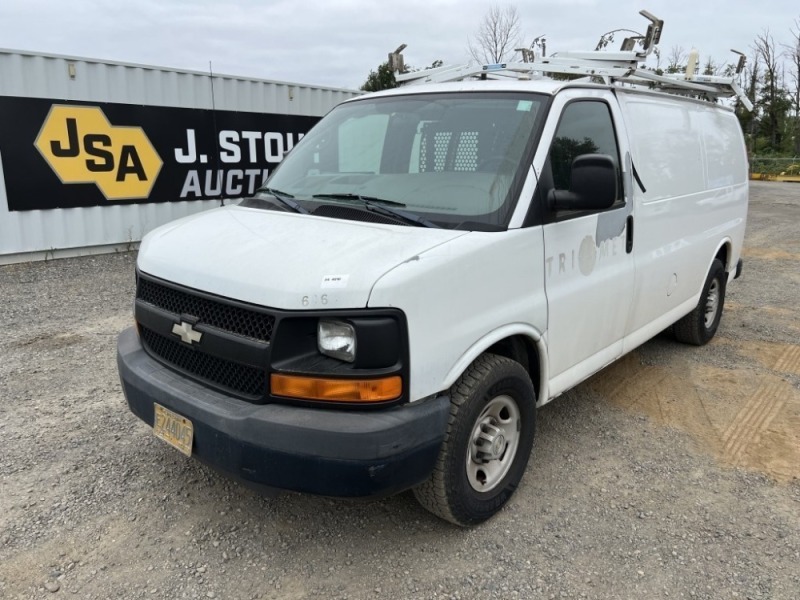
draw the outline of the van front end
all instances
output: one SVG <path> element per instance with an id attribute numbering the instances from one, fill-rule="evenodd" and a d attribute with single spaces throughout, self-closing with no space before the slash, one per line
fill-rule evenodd
<path id="1" fill-rule="evenodd" d="M 422 483 L 433 469 L 447 425 L 449 398 L 444 395 L 409 404 L 408 334 L 403 312 L 393 309 L 298 311 L 268 309 L 216 296 L 139 273 L 135 306 L 136 326 L 123 331 L 118 342 L 118 365 L 124 393 L 131 411 L 154 429 L 155 434 L 185 453 L 235 478 L 271 487 L 331 496 L 377 496 L 395 493 Z"/>

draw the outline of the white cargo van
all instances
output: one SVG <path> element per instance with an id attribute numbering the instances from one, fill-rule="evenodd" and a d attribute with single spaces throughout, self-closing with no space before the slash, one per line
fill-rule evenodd
<path id="1" fill-rule="evenodd" d="M 477 79 L 459 72 L 459 81 L 408 86 L 344 102 L 307 133 L 253 199 L 177 221 L 150 233 L 142 243 L 137 262 L 136 326 L 120 334 L 118 353 L 119 370 L 130 409 L 176 448 L 243 480 L 274 487 L 335 496 L 377 496 L 413 488 L 422 505 L 441 517 L 465 526 L 487 519 L 505 504 L 521 480 L 533 445 L 536 409 L 671 325 L 678 340 L 701 346 L 714 336 L 722 315 L 726 286 L 739 274 L 748 200 L 746 153 L 734 112 L 710 101 L 633 87 L 639 54 L 621 51 L 611 57 L 564 58 L 606 82 L 552 80 L 535 77 L 547 64 L 485 67 Z M 711 82 L 706 93 L 678 82 L 668 85 L 680 94 L 711 97 L 725 86 Z"/>

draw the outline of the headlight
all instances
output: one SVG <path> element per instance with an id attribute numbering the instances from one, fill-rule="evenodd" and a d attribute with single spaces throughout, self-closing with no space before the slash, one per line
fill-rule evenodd
<path id="1" fill-rule="evenodd" d="M 318 325 L 318 349 L 322 354 L 348 362 L 354 362 L 356 350 L 356 337 L 354 327 L 350 324 L 339 320 L 325 319 L 320 319 Z"/>

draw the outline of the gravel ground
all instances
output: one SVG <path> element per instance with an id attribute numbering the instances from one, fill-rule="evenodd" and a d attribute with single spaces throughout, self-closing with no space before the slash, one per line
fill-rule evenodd
<path id="1" fill-rule="evenodd" d="M 0 598 L 373 598 L 800 598 L 800 377 L 798 309 L 800 294 L 800 185 L 757 183 L 753 184 L 744 277 L 729 287 L 728 303 L 718 336 L 707 348 L 687 348 L 662 335 L 541 410 L 536 443 L 524 482 L 508 506 L 490 522 L 470 530 L 457 529 L 424 512 L 409 493 L 374 502 L 334 500 L 289 493 L 268 499 L 230 481 L 165 445 L 126 409 L 116 373 L 115 335 L 131 321 L 134 254 L 121 254 L 0 267 Z"/>

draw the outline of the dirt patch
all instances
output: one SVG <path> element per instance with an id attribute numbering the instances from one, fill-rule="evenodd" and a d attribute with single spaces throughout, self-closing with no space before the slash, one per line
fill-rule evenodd
<path id="1" fill-rule="evenodd" d="M 746 258 L 758 258 L 768 260 L 787 260 L 800 261 L 800 255 L 788 252 L 781 249 L 752 247 L 750 248 L 745 248 L 742 255 Z"/>
<path id="2" fill-rule="evenodd" d="M 57 333 L 55 334 L 44 334 L 36 335 L 18 340 L 12 343 L 12 347 L 25 348 L 30 350 L 43 349 L 54 350 L 81 343 L 82 336 L 71 333 Z"/>
<path id="3" fill-rule="evenodd" d="M 690 433 L 700 446 L 726 465 L 757 469 L 781 481 L 800 479 L 800 390 L 791 380 L 800 376 L 800 345 L 747 342 L 718 338 L 711 345 L 726 346 L 741 357 L 754 357 L 756 368 L 742 367 L 723 368 L 706 364 L 695 364 L 689 358 L 672 360 L 666 365 L 648 365 L 643 362 L 639 352 L 635 351 L 591 379 L 586 384 L 613 405 L 645 414 L 663 424 L 679 428 Z"/>
<path id="4" fill-rule="evenodd" d="M 749 469 L 763 473 L 780 482 L 800 480 L 800 294 L 800 241 L 796 225 L 800 199 L 797 187 L 755 184 L 751 188 L 751 206 L 745 243 L 743 278 L 728 285 L 723 321 L 716 338 L 705 348 L 681 348 L 666 336 L 652 341 L 590 379 L 586 384 L 612 404 L 649 417 L 660 423 L 688 432 L 699 447 L 725 466 Z"/>

